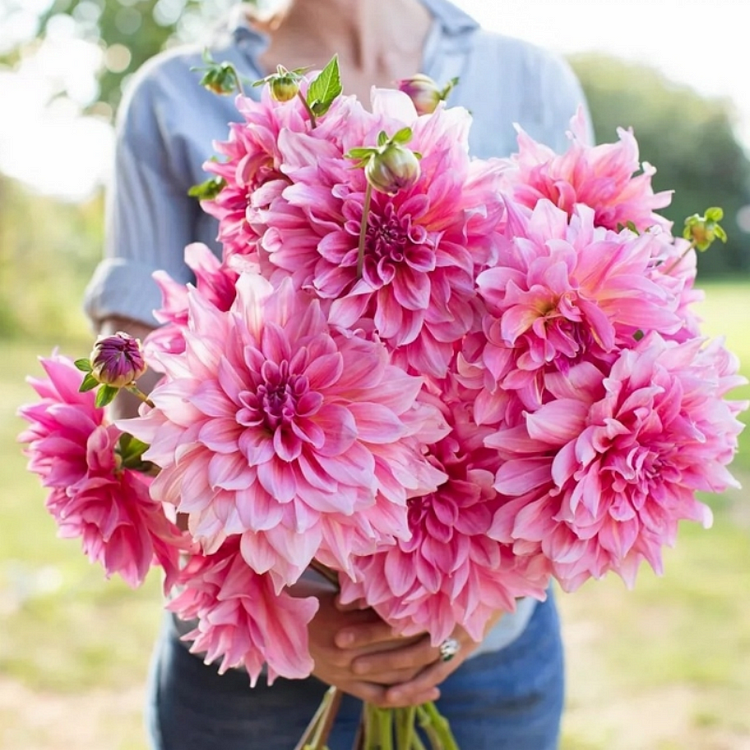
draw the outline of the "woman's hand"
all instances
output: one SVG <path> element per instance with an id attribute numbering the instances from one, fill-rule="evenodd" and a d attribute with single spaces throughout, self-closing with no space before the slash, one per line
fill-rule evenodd
<path id="1" fill-rule="evenodd" d="M 461 626 L 457 626 L 452 635 L 460 645 L 456 654 L 449 661 L 444 661 L 441 657 L 439 647 L 431 647 L 431 653 L 433 657 L 430 663 L 413 678 L 392 686 L 385 691 L 382 705 L 389 707 L 403 707 L 416 705 L 439 698 L 439 685 L 457 669 L 480 644 L 474 641 Z M 485 636 L 502 617 L 502 612 L 497 612 L 490 620 L 485 628 Z"/>
<path id="2" fill-rule="evenodd" d="M 336 594 L 332 592 L 317 594 L 320 604 L 319 609 L 309 626 L 309 650 L 315 662 L 313 674 L 321 680 L 363 700 L 384 707 L 390 706 L 386 699 L 387 689 L 392 685 L 411 682 L 434 660 L 435 649 L 431 649 L 427 635 L 406 638 L 399 636 L 371 609 L 350 609 L 337 606 Z"/>

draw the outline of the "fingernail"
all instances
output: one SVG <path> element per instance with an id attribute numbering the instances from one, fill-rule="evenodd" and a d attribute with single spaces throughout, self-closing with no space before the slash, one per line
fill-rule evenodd
<path id="1" fill-rule="evenodd" d="M 352 665 L 352 669 L 354 673 L 359 675 L 366 674 L 370 669 L 370 664 L 367 662 L 363 662 L 355 661 Z"/>
<path id="2" fill-rule="evenodd" d="M 388 692 L 388 698 L 391 702 L 395 702 L 400 700 L 403 696 L 402 691 L 395 689 L 397 690 L 392 690 Z"/>
<path id="3" fill-rule="evenodd" d="M 354 641 L 354 634 L 350 631 L 342 631 L 337 634 L 335 638 L 335 643 L 340 647 L 345 647 L 351 645 Z"/>

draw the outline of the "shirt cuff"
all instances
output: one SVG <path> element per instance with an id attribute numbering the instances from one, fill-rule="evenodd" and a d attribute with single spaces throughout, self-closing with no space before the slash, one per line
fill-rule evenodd
<path id="1" fill-rule="evenodd" d="M 160 325 L 152 312 L 162 306 L 162 298 L 160 289 L 152 276 L 156 269 L 144 263 L 120 258 L 109 258 L 99 263 L 85 291 L 83 304 L 85 313 L 95 325 L 106 318 L 114 316 L 127 318 L 154 327 Z"/>

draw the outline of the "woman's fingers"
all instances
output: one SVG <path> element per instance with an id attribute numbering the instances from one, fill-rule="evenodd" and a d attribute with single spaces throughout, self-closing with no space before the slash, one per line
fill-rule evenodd
<path id="1" fill-rule="evenodd" d="M 379 650 L 356 657 L 352 660 L 352 670 L 355 674 L 364 676 L 411 672 L 411 677 L 419 670 L 432 663 L 438 658 L 438 650 L 432 647 L 428 635 L 423 635 L 410 640 L 403 639 L 397 647 L 384 650 Z"/>
<path id="2" fill-rule="evenodd" d="M 412 642 L 421 637 L 409 638 L 404 638 L 395 634 L 392 627 L 376 616 L 365 621 L 348 624 L 337 632 L 334 638 L 334 642 L 339 648 L 351 650 L 373 650 L 399 648 Z"/>

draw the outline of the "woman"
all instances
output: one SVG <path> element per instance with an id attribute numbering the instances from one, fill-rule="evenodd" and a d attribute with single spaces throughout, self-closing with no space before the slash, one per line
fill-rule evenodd
<path id="1" fill-rule="evenodd" d="M 293 747 L 321 698 L 326 684 L 337 685 L 347 693 L 329 744 L 331 750 L 351 747 L 359 716 L 359 698 L 385 706 L 410 705 L 437 699 L 463 749 L 551 750 L 556 747 L 563 700 L 562 652 L 554 603 L 522 602 L 515 614 L 500 616 L 481 644 L 472 643 L 463 631 L 454 633 L 459 652 L 447 662 L 426 636 L 400 639 L 370 610 L 339 610 L 332 592 L 316 587 L 322 605 L 310 628 L 310 649 L 316 665 L 313 678 L 248 688 L 248 676 L 238 671 L 220 676 L 179 642 L 179 625 L 169 620 L 154 657 L 150 730 L 154 750 L 236 750 L 258 746 L 287 750 Z M 583 102 L 581 89 L 567 66 L 557 58 L 524 42 L 487 33 L 471 18 L 445 0 L 293 0 L 274 19 L 260 19 L 242 5 L 210 47 L 215 60 L 232 62 L 243 76 L 253 81 L 264 77 L 282 62 L 287 68 L 322 67 L 335 52 L 339 55 L 345 92 L 368 102 L 371 86 L 392 86 L 394 81 L 422 72 L 442 83 L 456 76 L 461 80 L 450 101 L 472 111 L 471 149 L 477 157 L 504 156 L 516 150 L 514 123 L 519 123 L 532 137 L 562 151 L 569 119 Z M 186 193 L 189 187 L 206 179 L 201 165 L 212 152 L 211 141 L 226 138 L 228 122 L 238 118 L 231 98 L 220 98 L 199 88 L 193 68 L 201 65 L 201 49 L 180 49 L 160 55 L 145 66 L 132 86 L 120 112 L 116 170 L 109 201 L 106 256 L 88 287 L 87 312 L 104 333 L 124 329 L 142 337 L 156 324 L 150 312 L 161 304 L 151 272 L 164 268 L 175 280 L 188 281 L 191 274 L 182 261 L 184 246 L 196 240 L 215 246 L 216 225 Z"/>

